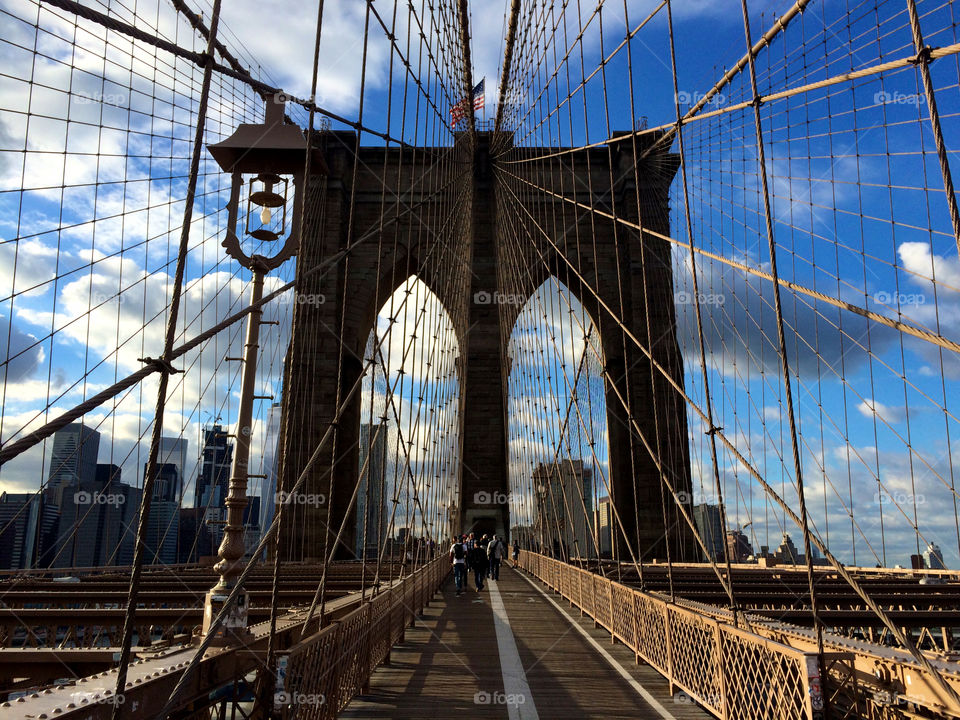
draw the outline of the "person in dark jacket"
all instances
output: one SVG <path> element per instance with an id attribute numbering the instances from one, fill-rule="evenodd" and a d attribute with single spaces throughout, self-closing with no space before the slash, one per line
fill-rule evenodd
<path id="1" fill-rule="evenodd" d="M 476 588 L 478 592 L 482 591 L 488 565 L 485 545 L 481 541 L 474 544 L 470 550 L 470 558 L 469 563 L 474 575 Z"/>

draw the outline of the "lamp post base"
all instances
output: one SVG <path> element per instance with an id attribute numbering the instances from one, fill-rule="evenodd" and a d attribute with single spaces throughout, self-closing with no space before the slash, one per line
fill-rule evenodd
<path id="1" fill-rule="evenodd" d="M 236 602 L 220 626 L 215 630 L 212 644 L 217 645 L 231 644 L 242 641 L 251 635 L 247 626 L 249 601 L 249 594 L 244 591 L 239 594 Z M 230 593 L 230 590 L 219 590 L 215 589 L 207 592 L 205 598 L 203 623 L 200 637 L 204 638 L 208 636 L 215 619 L 222 610 Z"/>

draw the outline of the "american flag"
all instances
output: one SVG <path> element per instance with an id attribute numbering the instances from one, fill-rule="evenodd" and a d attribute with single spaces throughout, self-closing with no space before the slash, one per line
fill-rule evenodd
<path id="1" fill-rule="evenodd" d="M 483 109 L 485 105 L 485 77 L 474 87 L 472 92 L 473 100 L 473 106 L 475 111 Z M 451 124 L 455 128 L 457 123 L 466 116 L 467 100 L 465 99 L 450 108 Z"/>

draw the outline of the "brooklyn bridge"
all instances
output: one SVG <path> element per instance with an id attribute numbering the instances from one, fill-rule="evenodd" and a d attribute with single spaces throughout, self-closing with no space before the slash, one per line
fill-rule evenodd
<path id="1" fill-rule="evenodd" d="M 960 16 L 951 0 L 487 0 L 316 0 L 0 0 L 0 718 L 159 719 L 453 718 L 625 718 L 775 720 L 960 718 L 960 447 L 960 210 L 951 170 L 960 167 Z"/>

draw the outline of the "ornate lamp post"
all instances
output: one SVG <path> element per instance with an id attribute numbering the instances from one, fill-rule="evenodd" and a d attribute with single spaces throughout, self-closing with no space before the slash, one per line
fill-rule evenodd
<path id="1" fill-rule="evenodd" d="M 264 124 L 241 124 L 228 139 L 207 147 L 218 165 L 232 176 L 226 237 L 222 244 L 227 253 L 253 274 L 252 305 L 262 300 L 265 275 L 298 253 L 302 189 L 305 178 L 306 141 L 300 128 L 284 122 L 285 105 L 278 95 L 267 99 Z M 234 587 L 243 567 L 242 559 L 245 553 L 243 514 L 247 504 L 248 465 L 257 364 L 261 311 L 257 309 L 249 314 L 243 360 L 240 406 L 235 436 L 236 447 L 225 505 L 227 509 L 223 538 L 218 550 L 218 562 L 214 568 L 220 575 L 219 582 L 206 595 L 202 635 L 208 635 L 212 624 Z M 242 234 L 262 243 L 282 242 L 278 252 L 271 256 L 244 253 L 237 231 L 241 189 L 248 188 Z M 225 640 L 244 633 L 247 625 L 248 594 L 242 593 L 218 632 L 216 638 Z M 311 166 L 322 172 L 326 168 L 320 156 Z M 292 212 L 286 212 L 292 201 Z"/>

